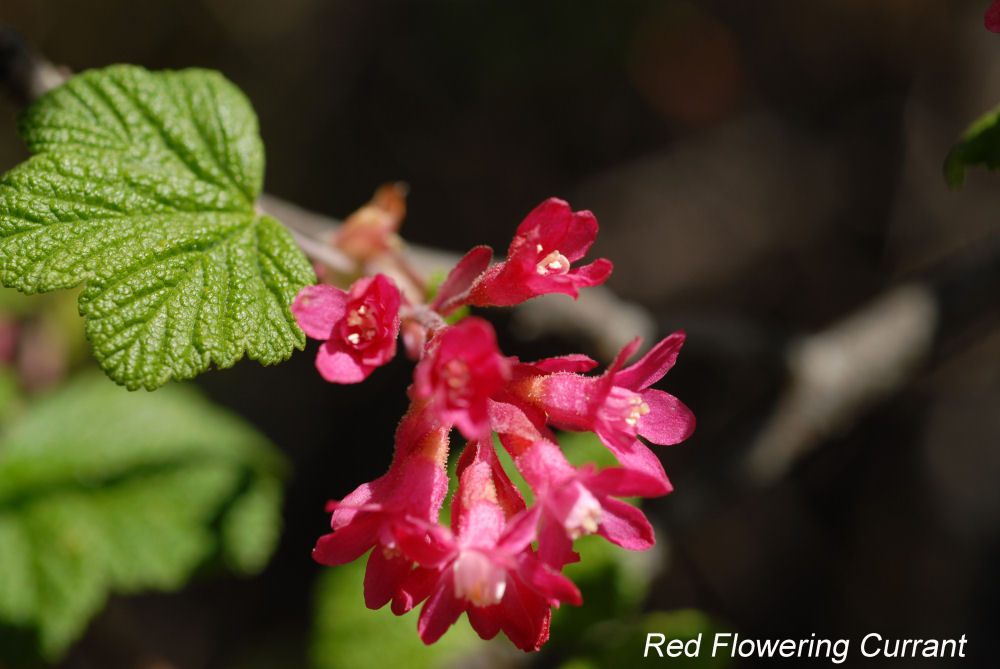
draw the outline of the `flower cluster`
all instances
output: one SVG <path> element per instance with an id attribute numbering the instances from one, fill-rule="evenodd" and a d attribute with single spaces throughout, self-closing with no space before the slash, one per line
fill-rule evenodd
<path id="1" fill-rule="evenodd" d="M 332 532 L 319 538 L 313 556 L 324 565 L 345 564 L 370 551 L 364 585 L 366 605 L 376 609 L 389 604 L 397 616 L 421 605 L 417 630 L 425 643 L 434 643 L 464 612 L 482 638 L 493 638 L 501 629 L 519 649 L 536 651 L 547 639 L 552 606 L 582 603 L 578 589 L 561 571 L 577 557 L 572 544 L 579 536 L 595 533 L 629 550 L 642 550 L 654 545 L 653 531 L 643 512 L 619 498 L 664 495 L 672 489 L 659 460 L 639 437 L 656 444 L 673 444 L 688 438 L 694 427 L 694 416 L 678 399 L 652 387 L 674 364 L 685 335 L 670 334 L 636 362 L 626 366 L 640 344 L 632 341 L 602 375 L 587 375 L 598 363 L 580 354 L 526 363 L 500 352 L 492 325 L 472 315 L 451 324 L 446 319 L 463 306 L 504 306 L 554 291 L 576 296 L 579 288 L 601 284 L 612 270 L 605 258 L 574 268 L 593 242 L 599 226 L 590 211 L 573 212 L 565 201 L 550 198 L 532 211 L 518 228 L 505 260 L 492 265 L 489 247 L 475 247 L 452 270 L 428 305 L 408 299 L 386 275 L 360 278 L 346 291 L 324 284 L 303 289 L 291 308 L 308 336 L 323 340 L 316 363 L 323 377 L 335 383 L 357 383 L 394 356 L 401 329 L 407 353 L 417 361 L 409 394 L 411 405 L 396 431 L 394 458 L 387 473 L 330 505 Z M 615 467 L 574 466 L 565 458 L 552 428 L 594 432 L 621 463 Z M 447 460 L 453 427 L 467 442 L 457 464 L 458 485 L 451 506 L 450 527 L 438 522 L 448 488 Z M 533 492 L 534 502 L 530 508 L 499 462 L 494 445 L 494 433 Z"/>

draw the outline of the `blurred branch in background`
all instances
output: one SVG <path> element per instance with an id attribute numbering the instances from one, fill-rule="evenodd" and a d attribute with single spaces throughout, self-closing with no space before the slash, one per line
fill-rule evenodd
<path id="1" fill-rule="evenodd" d="M 775 483 L 803 455 L 824 441 L 832 432 L 850 424 L 869 407 L 903 387 L 926 359 L 938 329 L 939 309 L 932 293 L 923 285 L 905 284 L 890 291 L 828 328 L 791 344 L 786 355 L 790 378 L 782 397 L 751 446 L 745 462 L 745 474 L 754 486 Z"/>
<path id="2" fill-rule="evenodd" d="M 907 386 L 930 363 L 941 363 L 970 345 L 970 341 L 986 337 L 1000 324 L 995 295 L 1000 294 L 1000 240 L 994 237 L 957 252 L 936 267 L 888 291 L 826 329 L 791 343 L 786 353 L 790 377 L 786 389 L 748 452 L 744 472 L 753 485 L 765 485 L 776 481 L 800 458 L 833 434 L 852 425 L 864 413 Z"/>

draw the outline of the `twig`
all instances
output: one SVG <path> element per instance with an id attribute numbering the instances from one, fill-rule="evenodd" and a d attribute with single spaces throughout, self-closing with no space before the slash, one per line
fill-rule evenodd
<path id="1" fill-rule="evenodd" d="M 797 459 L 856 418 L 864 410 L 902 388 L 930 353 L 939 324 L 939 307 L 933 294 L 925 285 L 906 284 L 892 290 L 830 327 L 793 344 L 786 355 L 791 379 L 783 396 L 751 447 L 744 470 L 752 485 L 767 485 L 783 477 Z"/>
<path id="2" fill-rule="evenodd" d="M 747 484 L 762 486 L 776 482 L 804 455 L 822 444 L 825 439 L 850 425 L 881 402 L 902 391 L 922 369 L 947 358 L 977 336 L 995 330 L 1000 318 L 996 296 L 1000 291 L 1000 236 L 991 235 L 974 243 L 905 284 L 892 288 L 830 327 L 790 345 L 785 355 L 790 379 L 781 398 L 753 442 L 738 474 Z"/>

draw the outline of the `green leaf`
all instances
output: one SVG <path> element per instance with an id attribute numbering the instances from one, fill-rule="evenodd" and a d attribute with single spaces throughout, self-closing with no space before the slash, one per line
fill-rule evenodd
<path id="1" fill-rule="evenodd" d="M 154 396 L 128 393 L 96 376 L 87 376 L 34 405 L 0 442 L 0 639 L 4 628 L 34 630 L 35 653 L 52 661 L 81 633 L 111 592 L 133 592 L 146 589 L 173 590 L 183 585 L 197 568 L 219 560 L 237 572 L 251 573 L 261 569 L 275 546 L 280 520 L 282 459 L 256 430 L 207 402 L 188 387 L 170 386 Z M 17 650 L 0 643 L 0 664 Z"/>
<path id="2" fill-rule="evenodd" d="M 983 165 L 992 170 L 1000 169 L 1000 106 L 988 112 L 972 123 L 949 153 L 944 163 L 944 175 L 949 186 L 956 188 L 963 184 L 965 170 L 967 166 Z"/>
<path id="3" fill-rule="evenodd" d="M 288 308 L 299 288 L 316 280 L 309 263 L 281 223 L 256 211 L 254 203 L 261 190 L 264 158 L 255 115 L 245 96 L 219 73 L 197 69 L 153 73 L 135 66 L 118 66 L 84 72 L 38 100 L 21 118 L 21 133 L 35 156 L 0 177 L 0 282 L 29 293 L 85 285 L 78 302 L 97 359 L 110 377 L 131 389 L 160 387 L 171 378 L 190 378 L 215 365 L 229 368 L 245 355 L 269 365 L 286 359 L 306 341 Z"/>
<path id="4" fill-rule="evenodd" d="M 478 666 L 473 660 L 476 653 L 484 650 L 485 646 L 463 616 L 441 639 L 431 646 L 424 645 L 417 633 L 418 610 L 402 616 L 393 615 L 388 606 L 378 610 L 364 609 L 363 584 L 366 560 L 358 560 L 350 564 L 325 569 L 318 582 L 315 597 L 314 626 L 310 650 L 311 665 L 317 669 L 352 669 L 363 666 L 382 667 L 406 667 L 410 669 L 428 669 L 453 666 Z"/>

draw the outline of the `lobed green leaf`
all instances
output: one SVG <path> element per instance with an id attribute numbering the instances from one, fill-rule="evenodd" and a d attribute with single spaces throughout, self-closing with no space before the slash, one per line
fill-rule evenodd
<path id="1" fill-rule="evenodd" d="M 228 368 L 245 355 L 268 365 L 282 361 L 306 342 L 288 307 L 301 287 L 316 280 L 311 267 L 285 228 L 253 207 L 262 185 L 264 157 L 255 115 L 242 92 L 216 72 L 196 69 L 153 73 L 138 67 L 121 65 L 82 73 L 38 100 L 21 118 L 21 134 L 37 155 L 0 177 L 0 281 L 30 294 L 85 284 L 78 303 L 97 359 L 109 377 L 131 389 L 160 387 L 171 378 L 190 378 L 215 365 Z"/>

